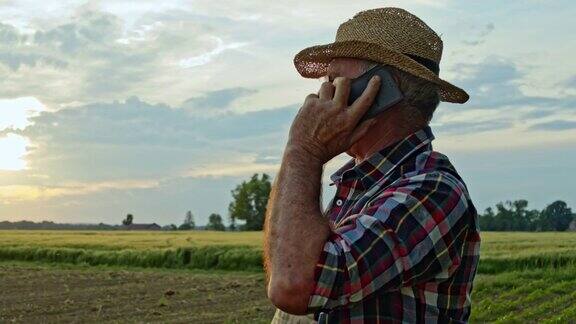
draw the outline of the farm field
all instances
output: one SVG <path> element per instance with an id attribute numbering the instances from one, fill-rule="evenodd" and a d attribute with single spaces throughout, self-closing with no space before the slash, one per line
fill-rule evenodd
<path id="1" fill-rule="evenodd" d="M 31 230 L 0 230 L 0 248 L 7 247 L 26 247 L 80 248 L 103 250 L 111 250 L 134 249 L 138 250 L 155 249 L 186 248 L 184 247 L 215 245 L 219 246 L 226 245 L 247 246 L 261 249 L 263 241 L 263 233 L 259 231 L 249 232 L 186 231 L 165 232 L 161 231 L 53 231 Z M 501 258 L 511 257 L 521 255 L 525 256 L 553 252 L 574 252 L 576 243 L 576 232 L 482 232 L 482 256 Z"/>
<path id="2" fill-rule="evenodd" d="M 203 323 L 269 323 L 275 308 L 266 300 L 261 263 L 262 232 L 229 233 L 197 231 L 181 232 L 98 232 L 66 231 L 0 231 L 0 286 L 3 292 L 0 296 L 0 322 L 72 322 L 80 319 L 84 322 L 190 322 L 191 318 Z M 473 308 L 471 322 L 529 323 L 534 322 L 564 323 L 576 321 L 576 233 L 523 233 L 483 232 L 482 237 L 481 260 L 473 291 Z"/>
<path id="3" fill-rule="evenodd" d="M 161 232 L 83 231 L 27 231 L 9 230 L 0 232 L 0 260 L 31 261 L 92 265 L 127 266 L 162 268 L 242 270 L 262 270 L 262 232 L 215 232 L 207 231 Z M 541 233 L 519 232 L 482 232 L 481 257 L 478 273 L 491 273 L 551 266 L 560 267 L 576 263 L 576 233 L 566 232 L 547 232 Z"/>
<path id="4" fill-rule="evenodd" d="M 70 268 L 37 264 L 20 264 L 0 263 L 0 286 L 2 290 L 0 297 L 0 323 L 96 323 L 144 323 L 269 323 L 273 315 L 274 309 L 266 299 L 264 287 L 264 279 L 261 273 L 217 273 L 175 270 L 165 271 L 155 269 L 154 271 L 94 268 L 74 266 Z"/>
<path id="5" fill-rule="evenodd" d="M 257 247 L 261 247 L 263 240 L 262 232 L 228 232 L 204 231 L 77 231 L 10 230 L 0 230 L 0 247 L 17 246 L 56 247 L 78 248 L 112 250 L 127 249 L 158 249 L 213 245 L 226 245 L 231 244 Z"/>

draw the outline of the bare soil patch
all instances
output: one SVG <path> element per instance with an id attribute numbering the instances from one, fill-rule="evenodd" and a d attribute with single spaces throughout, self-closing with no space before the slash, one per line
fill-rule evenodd
<path id="1" fill-rule="evenodd" d="M 31 265 L 0 265 L 0 322 L 45 323 L 129 322 L 134 323 L 150 322 L 175 323 L 269 323 L 274 314 L 274 307 L 266 298 L 263 273 L 198 273 L 190 271 L 170 271 L 60 268 Z"/>

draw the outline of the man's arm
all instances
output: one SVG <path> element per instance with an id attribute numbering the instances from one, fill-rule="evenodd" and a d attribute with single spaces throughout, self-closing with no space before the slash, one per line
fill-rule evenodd
<path id="1" fill-rule="evenodd" d="M 374 76 L 360 97 L 349 107 L 347 103 L 350 90 L 350 80 L 339 76 L 332 83 L 324 81 L 318 93 L 308 95 L 292 124 L 279 173 L 276 177 L 267 208 L 265 231 L 265 242 L 264 261 L 267 274 L 267 293 L 272 302 L 280 309 L 289 313 L 300 315 L 306 314 L 308 302 L 315 285 L 314 274 L 316 264 L 330 235 L 331 231 L 328 221 L 322 217 L 320 201 L 322 171 L 324 163 L 346 150 L 366 133 L 376 120 L 372 119 L 359 123 L 361 118 L 369 108 L 379 89 L 380 80 L 378 76 Z"/>
<path id="2" fill-rule="evenodd" d="M 284 311 L 294 314 L 305 314 L 310 296 L 314 283 L 314 268 L 324 245 L 331 232 L 328 220 L 322 217 L 320 200 L 321 194 L 321 179 L 323 168 L 323 163 L 304 150 L 288 145 L 285 150 L 281 166 L 272 188 L 267 208 L 267 213 L 265 221 L 265 238 L 264 263 L 267 279 L 267 293 L 273 304 Z"/>

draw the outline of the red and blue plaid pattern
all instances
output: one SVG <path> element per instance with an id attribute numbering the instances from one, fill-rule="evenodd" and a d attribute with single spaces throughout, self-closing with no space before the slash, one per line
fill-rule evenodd
<path id="1" fill-rule="evenodd" d="M 317 318 L 321 311 L 328 313 L 328 323 L 389 323 L 393 322 L 424 323 L 466 323 L 471 313 L 471 292 L 479 258 L 480 239 L 477 213 L 462 179 L 446 156 L 433 150 L 430 142 L 435 138 L 428 125 L 402 140 L 384 148 L 356 166 L 353 158 L 330 177 L 337 186 L 336 194 L 325 213 L 333 227 L 333 232 L 326 243 L 315 269 L 316 284 L 309 300 L 309 313 L 315 312 Z"/>

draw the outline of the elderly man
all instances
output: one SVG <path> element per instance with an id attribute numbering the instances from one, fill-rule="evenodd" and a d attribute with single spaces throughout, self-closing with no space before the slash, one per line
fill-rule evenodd
<path id="1" fill-rule="evenodd" d="M 431 142 L 434 138 L 429 123 L 440 100 L 462 104 L 469 98 L 465 91 L 439 78 L 439 64 L 443 44 L 435 32 L 417 17 L 400 8 L 380 8 L 360 12 L 339 27 L 335 43 L 307 48 L 296 55 L 294 64 L 301 75 L 310 78 L 326 77 L 317 94 L 308 94 L 291 127 L 280 170 L 275 179 L 269 201 L 265 223 L 265 265 L 268 297 L 278 309 L 272 323 L 306 323 L 310 322 L 347 323 L 462 323 L 467 322 L 471 311 L 471 291 L 479 257 L 480 238 L 476 211 L 464 182 L 446 156 L 433 150 Z M 388 65 L 404 99 L 373 118 L 360 122 L 380 89 L 380 78 L 373 77 L 360 97 L 348 106 L 351 79 L 357 78 L 375 64 Z M 343 152 L 353 157 L 330 177 L 337 190 L 325 213 L 321 211 L 321 181 L 324 163 Z"/>

